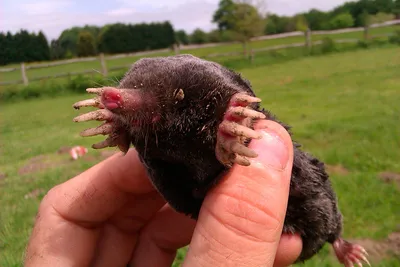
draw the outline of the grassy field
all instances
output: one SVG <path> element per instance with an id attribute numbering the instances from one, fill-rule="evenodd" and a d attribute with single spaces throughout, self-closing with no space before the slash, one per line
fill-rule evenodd
<path id="1" fill-rule="evenodd" d="M 70 72 L 76 72 L 93 69 L 99 71 L 101 70 L 100 61 L 93 61 L 89 62 L 84 62 L 74 63 L 46 68 L 27 70 L 27 75 L 28 79 L 38 77 Z M 242 51 L 242 45 L 238 43 L 234 44 L 225 44 L 214 47 L 210 47 L 186 50 L 180 51 L 183 53 L 190 53 L 197 56 L 204 57 L 210 54 L 234 52 Z M 252 42 L 251 47 L 255 49 L 279 45 L 303 42 L 305 41 L 304 37 L 300 36 L 288 37 L 284 38 L 258 41 Z M 107 65 L 109 68 L 113 67 L 130 65 L 140 57 L 128 57 L 112 60 L 107 60 Z M 332 39 L 363 39 L 363 31 L 353 32 L 329 35 Z M 392 33 L 397 29 L 400 29 L 399 25 L 395 26 L 378 28 L 374 28 L 370 29 L 371 36 Z M 0 80 L 5 81 L 22 80 L 20 70 L 12 72 L 4 73 L 0 73 Z M 311 38 L 314 41 L 320 40 L 328 35 L 315 35 Z M 153 54 L 149 56 L 159 56 L 172 55 L 172 52 L 165 52 L 161 53 Z M 5 67 L 21 67 L 18 65 L 11 65 Z"/>
<path id="2" fill-rule="evenodd" d="M 282 120 L 293 126 L 294 139 L 303 144 L 304 148 L 328 163 L 333 184 L 338 196 L 341 209 L 344 215 L 344 234 L 345 238 L 364 239 L 382 247 L 389 234 L 399 230 L 400 210 L 399 184 L 382 181 L 379 177 L 380 172 L 400 173 L 400 58 L 399 47 L 350 52 L 304 59 L 274 65 L 242 70 L 243 75 L 251 81 L 257 93 L 263 100 L 263 106 L 273 111 Z M 66 154 L 57 153 L 60 147 L 76 145 L 89 146 L 103 137 L 82 138 L 77 134 L 85 128 L 99 123 L 74 124 L 71 119 L 78 114 L 71 106 L 75 101 L 82 99 L 82 95 L 72 95 L 49 99 L 42 99 L 1 106 L 0 174 L 4 174 L 0 181 L 0 267 L 20 266 L 24 250 L 40 200 L 51 187 L 74 176 L 102 159 L 100 152 L 91 150 L 83 160 L 71 162 Z M 393 267 L 400 266 L 399 256 L 384 255 L 373 246 L 369 252 L 374 267 Z M 304 265 L 308 267 L 321 266 L 339 266 L 330 254 L 330 249 L 327 245 L 321 253 Z M 182 249 L 175 264 L 178 267 L 185 253 Z"/>

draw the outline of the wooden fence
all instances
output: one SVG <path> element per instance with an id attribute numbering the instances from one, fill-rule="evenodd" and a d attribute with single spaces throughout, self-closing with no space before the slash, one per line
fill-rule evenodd
<path id="1" fill-rule="evenodd" d="M 4 73 L 18 71 L 20 70 L 22 79 L 9 81 L 0 81 L 0 85 L 21 84 L 28 85 L 30 81 L 35 81 L 53 78 L 68 77 L 81 74 L 87 74 L 100 73 L 105 76 L 110 72 L 129 68 L 131 65 L 127 65 L 112 67 L 107 67 L 106 61 L 129 57 L 149 55 L 164 52 L 170 52 L 170 49 L 163 49 L 150 51 L 112 55 L 106 56 L 102 53 L 97 57 L 93 57 L 77 58 L 65 60 L 55 61 L 44 63 L 27 64 L 23 62 L 20 67 L 10 68 L 0 68 L 0 73 Z M 256 53 L 283 49 L 288 48 L 305 46 L 310 48 L 311 46 L 320 45 L 323 41 L 311 41 L 311 36 L 336 34 L 361 31 L 367 32 L 369 28 L 387 27 L 388 26 L 400 24 L 400 20 L 394 20 L 383 23 L 371 25 L 367 28 L 352 28 L 329 31 L 318 31 L 294 32 L 256 37 L 250 41 L 255 41 L 286 38 L 288 37 L 305 36 L 305 42 L 273 46 L 256 49 L 251 49 L 250 54 L 250 59 L 253 60 Z M 92 61 L 100 61 L 101 71 L 95 70 L 94 69 L 75 72 L 69 72 L 52 75 L 35 77 L 28 79 L 26 72 L 32 69 L 49 68 L 55 66 L 63 65 L 80 62 L 89 62 Z M 218 46 L 237 43 L 238 42 L 230 42 L 228 43 L 215 43 L 199 45 L 193 45 L 181 46 L 179 49 L 175 49 L 175 53 L 178 54 L 183 50 Z M 243 52 L 228 52 L 226 53 L 214 53 L 204 56 L 204 58 L 222 57 L 243 55 Z M 344 39 L 340 40 L 335 40 L 336 43 L 351 43 L 358 42 L 360 39 Z"/>

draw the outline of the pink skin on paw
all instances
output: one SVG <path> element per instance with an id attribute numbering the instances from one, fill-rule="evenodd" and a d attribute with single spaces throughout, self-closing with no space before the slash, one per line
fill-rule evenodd
<path id="1" fill-rule="evenodd" d="M 224 114 L 224 119 L 225 121 L 238 122 L 241 120 L 239 119 L 234 117 L 230 112 L 226 112 L 225 116 Z M 227 133 L 224 131 L 220 129 L 219 130 L 219 134 L 223 136 L 224 138 L 228 139 L 232 138 L 236 138 L 236 136 L 232 136 L 231 134 Z M 228 106 L 228 111 L 231 106 L 239 106 L 239 104 L 237 102 L 231 101 Z"/>
<path id="2" fill-rule="evenodd" d="M 366 252 L 361 246 L 354 244 L 342 239 L 339 239 L 334 242 L 333 246 L 335 253 L 337 257 L 340 262 L 346 264 L 346 266 L 350 264 L 361 264 L 362 261 L 369 263 L 366 258 Z"/>
<path id="3" fill-rule="evenodd" d="M 231 112 L 228 111 L 224 116 L 224 120 L 238 123 L 243 120 L 243 118 L 239 118 L 234 116 Z M 227 108 L 227 110 L 232 107 L 239 107 L 237 106 L 247 107 L 245 106 L 247 105 L 242 102 L 231 100 Z M 223 135 L 226 138 L 236 138 L 236 136 L 233 136 L 223 131 L 219 130 L 219 134 Z"/>
<path id="4" fill-rule="evenodd" d="M 259 134 L 253 130 L 250 126 L 252 119 L 266 118 L 262 113 L 251 108 L 249 105 L 254 102 L 259 102 L 259 99 L 243 94 L 238 94 L 233 96 L 228 106 L 222 122 L 220 124 L 218 128 L 216 151 L 216 157 L 223 165 L 231 166 L 235 163 L 246 166 L 250 165 L 248 158 L 253 158 L 257 156 L 255 152 L 249 149 L 245 145 L 245 140 L 250 140 L 254 138 L 260 138 Z"/>

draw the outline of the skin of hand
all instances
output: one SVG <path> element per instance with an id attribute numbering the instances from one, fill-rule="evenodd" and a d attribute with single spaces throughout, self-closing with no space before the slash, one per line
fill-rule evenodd
<path id="1" fill-rule="evenodd" d="M 301 253 L 302 243 L 298 235 L 281 234 L 288 200 L 290 179 L 293 160 L 293 148 L 290 136 L 283 127 L 272 121 L 263 120 L 256 124 L 255 129 L 263 134 L 263 139 L 251 141 L 249 147 L 255 150 L 260 156 L 251 160 L 251 166 L 235 165 L 208 194 L 203 205 L 197 222 L 172 210 L 154 188 L 149 179 L 136 151 L 132 149 L 124 156 L 119 153 L 103 161 L 75 177 L 51 189 L 45 196 L 40 205 L 33 230 L 26 250 L 24 266 L 29 267 L 111 266 L 124 267 L 128 261 L 133 266 L 171 266 L 176 254 L 177 249 L 190 244 L 183 266 L 268 266 L 281 267 L 291 265 Z"/>

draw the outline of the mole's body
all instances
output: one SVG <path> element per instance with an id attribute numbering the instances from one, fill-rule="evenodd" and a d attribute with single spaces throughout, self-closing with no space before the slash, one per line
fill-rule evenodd
<path id="1" fill-rule="evenodd" d="M 105 120 L 104 124 L 96 128 L 85 130 L 81 135 L 109 134 L 106 140 L 93 146 L 95 148 L 117 146 L 125 153 L 131 144 L 135 146 L 155 186 L 172 207 L 181 212 L 197 218 L 204 196 L 208 189 L 216 183 L 219 177 L 234 164 L 249 165 L 248 158 L 258 156 L 246 146 L 251 139 L 259 138 L 258 133 L 252 130 L 252 126 L 257 119 L 266 119 L 277 121 L 272 114 L 260 108 L 259 104 L 260 100 L 256 98 L 249 83 L 237 74 L 215 63 L 203 60 L 190 55 L 182 55 L 169 57 L 142 59 L 136 62 L 121 81 L 118 87 L 90 88 L 88 92 L 96 93 L 100 97 L 75 103 L 74 107 L 93 106 L 100 109 L 75 118 L 75 121 L 96 120 Z M 326 242 L 332 243 L 339 260 L 347 266 L 366 261 L 363 248 L 347 242 L 341 238 L 342 218 L 337 206 L 336 198 L 322 162 L 300 150 L 298 145 L 294 144 L 294 159 L 289 200 L 283 232 L 295 232 L 301 234 L 303 241 L 303 250 L 298 261 L 303 261 L 315 255 Z M 282 125 L 289 131 L 289 127 L 278 121 Z"/>

